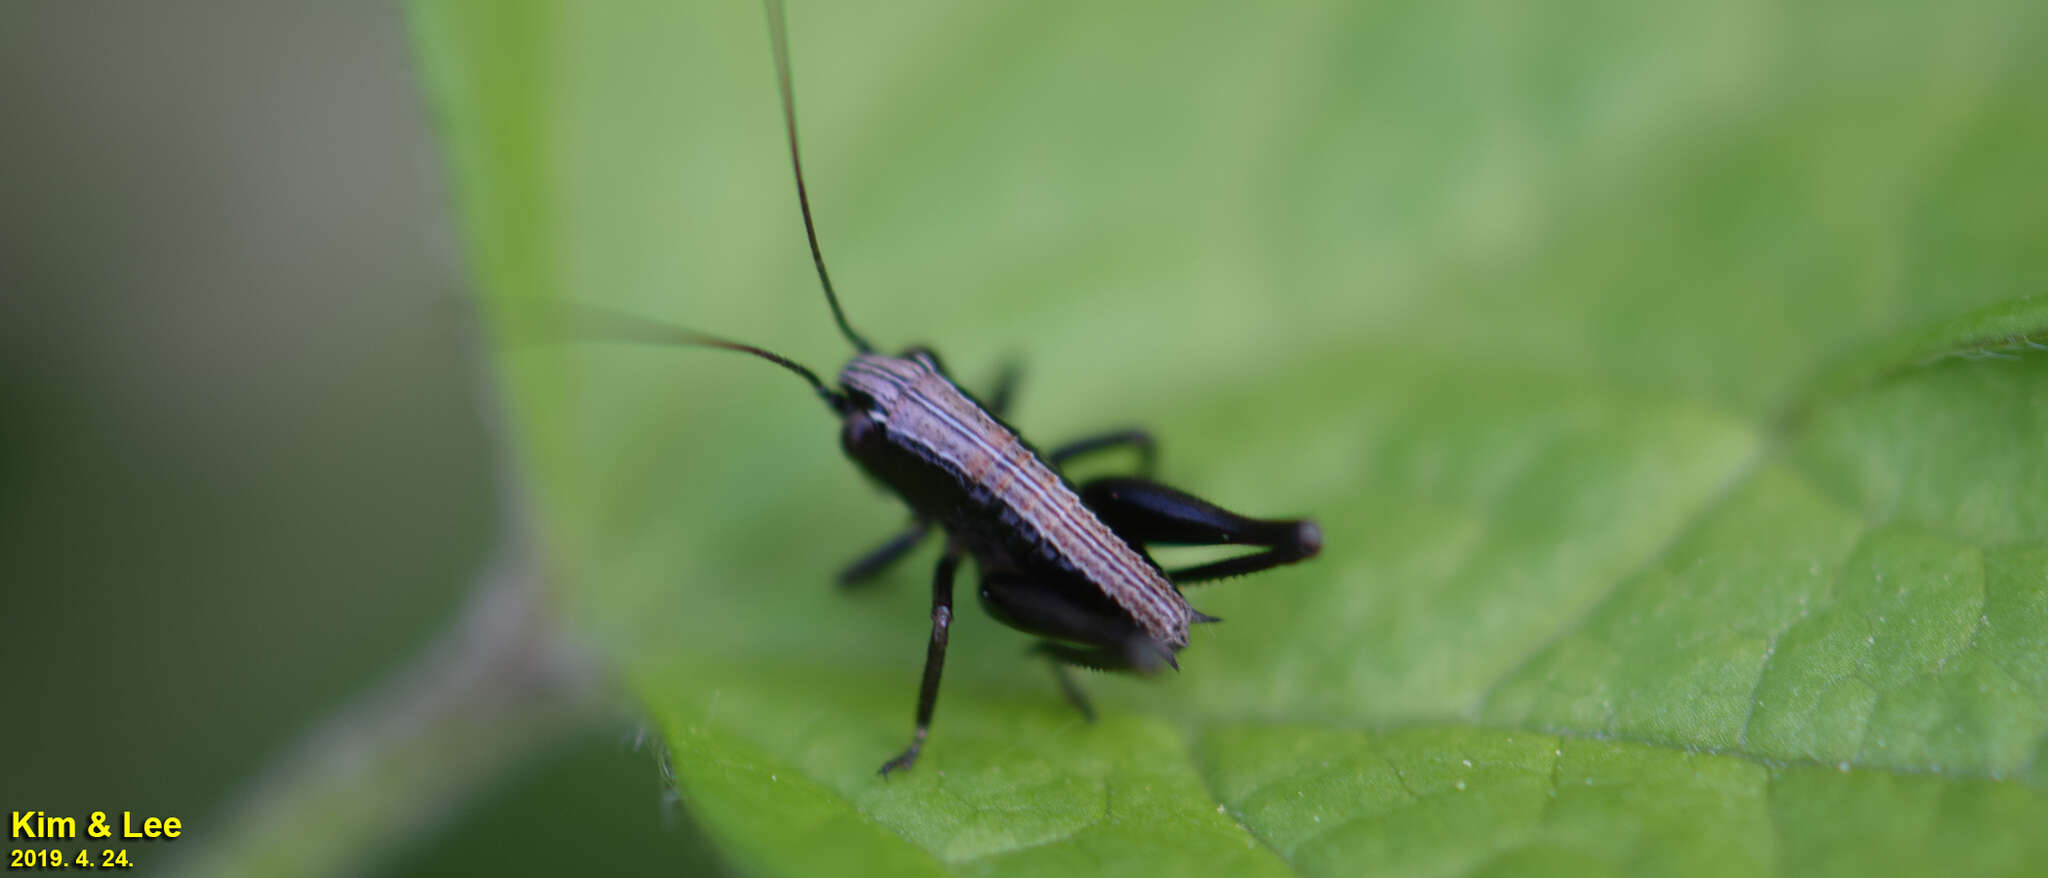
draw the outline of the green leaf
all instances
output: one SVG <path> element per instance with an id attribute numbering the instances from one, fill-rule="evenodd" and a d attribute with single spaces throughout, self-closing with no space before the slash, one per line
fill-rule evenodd
<path id="1" fill-rule="evenodd" d="M 1042 443 L 1135 422 L 1163 436 L 1166 479 L 1251 514 L 1315 514 L 1327 551 L 1310 563 L 1190 593 L 1216 616 L 1165 679 L 1089 679 L 1102 721 L 1081 723 L 1015 634 L 962 607 L 931 745 L 913 773 L 884 782 L 873 769 L 906 742 L 927 624 L 928 546 L 872 590 L 834 595 L 829 574 L 904 520 L 836 455 L 833 426 L 788 375 L 724 353 L 529 344 L 552 299 L 600 303 L 762 344 L 827 370 L 846 355 L 815 289 L 792 196 L 763 24 L 749 4 L 526 4 L 423 0 L 411 8 L 423 71 L 445 136 L 470 255 L 571 629 L 608 658 L 668 738 L 684 802 L 739 865 L 761 873 L 1990 873 L 2048 871 L 2048 325 L 2048 181 L 2038 162 L 2048 132 L 2048 8 L 2025 1 L 1830 8 L 1808 4 L 1128 4 L 799 3 L 789 11 L 807 169 L 825 249 L 855 324 L 887 347 L 933 340 L 970 384 L 1022 354 L 1028 378 L 1014 422 Z"/>

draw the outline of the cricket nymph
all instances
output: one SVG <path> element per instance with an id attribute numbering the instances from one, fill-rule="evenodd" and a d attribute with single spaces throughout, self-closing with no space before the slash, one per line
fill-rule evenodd
<path id="1" fill-rule="evenodd" d="M 999 623 L 1041 638 L 1034 650 L 1049 661 L 1067 698 L 1090 719 L 1092 710 L 1064 667 L 1147 673 L 1178 666 L 1175 653 L 1188 645 L 1191 624 L 1218 621 L 1190 607 L 1180 588 L 1299 562 L 1319 554 L 1323 535 L 1313 520 L 1249 518 L 1152 479 L 1157 449 L 1150 432 L 1129 428 L 1081 438 L 1041 453 L 1004 422 L 1015 375 L 1008 372 L 984 403 L 952 381 L 929 350 L 914 348 L 899 356 L 884 356 L 848 322 L 826 269 L 803 178 L 783 11 L 779 0 L 767 0 L 768 23 L 797 198 L 819 283 L 839 332 L 857 351 L 833 388 L 806 366 L 764 348 L 587 305 L 566 308 L 585 337 L 730 350 L 761 358 L 800 377 L 841 422 L 841 445 L 850 458 L 910 507 L 911 525 L 840 571 L 842 587 L 874 581 L 937 527 L 946 537 L 932 578 L 930 627 L 911 743 L 881 767 L 882 774 L 912 766 L 929 734 L 949 642 L 955 577 L 963 558 L 972 557 L 978 567 L 980 603 Z M 1095 478 L 1077 486 L 1063 473 L 1064 464 L 1086 455 L 1120 447 L 1138 453 L 1133 474 Z M 1163 569 L 1147 552 L 1157 545 L 1248 546 L 1256 550 L 1187 568 Z"/>
<path id="2" fill-rule="evenodd" d="M 838 376 L 852 404 L 841 435 L 845 450 L 871 474 L 905 499 L 922 518 L 937 522 L 957 544 L 980 564 L 983 578 L 1025 577 L 1041 588 L 1053 587 L 1067 602 L 1086 605 L 1087 631 L 1069 614 L 1014 606 L 1001 589 L 984 587 L 980 596 L 993 616 L 1033 634 L 1124 649 L 1132 666 L 1149 671 L 1187 643 L 1189 623 L 1205 617 L 1195 612 L 1157 563 L 1110 528 L 1085 504 L 1077 491 L 1011 430 L 946 378 L 927 354 L 901 358 L 864 354 L 853 359 Z M 1125 616 L 1139 631 L 1108 631 L 1115 615 Z M 1121 613 L 1103 613 L 1105 600 Z M 1131 638 L 1141 631 L 1149 644 Z"/>

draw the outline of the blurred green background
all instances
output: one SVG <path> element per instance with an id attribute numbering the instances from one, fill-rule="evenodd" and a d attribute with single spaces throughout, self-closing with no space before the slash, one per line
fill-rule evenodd
<path id="1" fill-rule="evenodd" d="M 0 646 L 38 720 L 7 722 L 7 806 L 160 808 L 224 828 L 276 786 L 377 786 L 375 768 L 295 775 L 308 734 L 362 709 L 483 605 L 464 599 L 495 559 L 537 581 L 535 660 L 450 700 L 481 718 L 421 726 L 520 769 L 399 772 L 387 799 L 291 799 L 299 816 L 399 801 L 400 826 L 347 822 L 339 852 L 284 833 L 312 861 L 425 872 L 537 870 L 554 861 L 680 871 L 1296 871 L 1797 871 L 1860 859 L 1907 871 L 2023 871 L 2048 856 L 2022 829 L 2048 818 L 2048 576 L 2042 307 L 2048 41 L 2039 4 L 1117 4 L 800 3 L 791 12 L 799 105 L 823 241 L 855 323 L 886 347 L 931 341 L 971 385 L 1015 355 L 1027 366 L 1017 423 L 1041 443 L 1133 422 L 1160 432 L 1167 479 L 1251 513 L 1316 513 L 1331 547 L 1312 565 L 1201 590 L 1195 603 L 1230 620 L 1202 633 L 1170 680 L 1090 680 L 1106 721 L 1080 728 L 1011 634 L 964 609 L 932 751 L 914 776 L 883 786 L 872 767 L 902 743 L 922 648 L 927 547 L 870 595 L 832 595 L 829 573 L 900 520 L 836 455 L 830 425 L 785 374 L 715 353 L 521 345 L 550 299 L 598 302 L 760 343 L 827 370 L 846 355 L 815 292 L 790 191 L 760 10 L 752 3 L 427 3 L 397 9 L 223 4 L 173 11 L 66 2 L 10 6 L 6 51 L 5 318 L 7 617 L 37 620 Z M 674 744 L 681 804 L 666 801 L 643 731 Z M 571 697 L 589 667 L 619 670 L 620 691 Z"/>
<path id="2" fill-rule="evenodd" d="M 0 153 L 0 553 L 6 707 L 0 711 L 0 807 L 73 815 L 106 808 L 182 817 L 187 840 L 137 848 L 138 874 L 158 874 L 201 840 L 219 837 L 238 804 L 327 717 L 376 691 L 455 621 L 496 537 L 486 382 L 476 349 L 438 151 L 429 130 L 400 9 L 388 4 L 229 2 L 149 4 L 56 1 L 9 3 L 0 14 Z M 662 785 L 630 722 L 610 718 L 542 748 L 535 763 L 489 782 L 480 808 L 433 816 L 395 857 L 366 849 L 366 861 L 427 875 L 572 865 L 597 844 L 624 867 L 709 869 L 682 812 L 665 822 Z"/>

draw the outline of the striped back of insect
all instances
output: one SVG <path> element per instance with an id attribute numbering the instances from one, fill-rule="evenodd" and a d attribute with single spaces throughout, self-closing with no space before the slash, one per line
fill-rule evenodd
<path id="1" fill-rule="evenodd" d="M 1042 553 L 1088 579 L 1164 647 L 1184 647 L 1194 611 L 1158 567 L 1117 535 L 1090 510 L 1070 486 L 1011 431 L 960 390 L 926 357 L 898 358 L 865 353 L 852 360 L 838 377 L 860 411 L 847 418 L 849 451 L 859 432 L 884 430 L 887 443 L 946 471 L 954 486 L 984 504 L 996 506 L 996 515 L 961 515 L 939 507 L 920 510 L 938 519 L 985 564 L 1002 564 L 1011 560 L 992 556 L 992 540 L 977 540 L 975 530 L 1000 521 L 1023 532 Z M 879 472 L 915 505 L 946 505 L 933 490 Z"/>

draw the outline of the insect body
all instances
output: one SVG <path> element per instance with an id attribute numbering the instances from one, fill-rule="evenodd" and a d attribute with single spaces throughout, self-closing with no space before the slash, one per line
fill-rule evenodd
<path id="1" fill-rule="evenodd" d="M 1041 454 L 1001 419 L 1014 385 L 1007 376 L 985 405 L 956 385 L 929 350 L 913 349 L 900 356 L 882 356 L 848 324 L 826 272 L 803 182 L 781 5 L 769 0 L 768 16 L 799 203 L 821 285 L 841 331 L 859 352 L 841 371 L 834 390 L 807 368 L 764 349 L 593 309 L 579 310 L 596 334 L 612 338 L 725 348 L 765 358 L 803 377 L 841 420 L 841 446 L 867 473 L 903 499 L 914 513 L 912 527 L 848 566 L 839 577 L 843 585 L 868 580 L 915 547 L 935 527 L 946 541 L 933 578 L 930 636 L 911 745 L 882 766 L 882 774 L 912 765 L 920 752 L 932 719 L 952 621 L 954 579 L 962 557 L 974 558 L 980 577 L 979 601 L 994 618 L 1011 627 L 1043 638 L 1036 651 L 1051 659 L 1064 691 L 1085 714 L 1093 714 L 1062 666 L 1148 673 L 1176 664 L 1175 653 L 1188 644 L 1190 624 L 1217 621 L 1189 605 L 1179 587 L 1305 560 L 1320 551 L 1321 531 L 1309 520 L 1263 520 L 1244 517 L 1149 479 L 1157 449 L 1148 433 L 1129 429 L 1083 439 Z M 1062 466 L 1080 456 L 1117 447 L 1134 448 L 1141 456 L 1138 476 L 1101 478 L 1076 487 L 1062 474 Z M 1224 545 L 1262 546 L 1260 551 L 1190 568 L 1166 571 L 1149 556 L 1147 545 Z"/>
<path id="2" fill-rule="evenodd" d="M 910 503 L 924 519 L 938 521 L 957 549 L 974 556 L 987 577 L 1026 574 L 1038 590 L 1062 583 L 1069 602 L 1094 603 L 1070 622 L 1047 612 L 1046 601 L 1018 602 L 1004 587 L 984 588 L 981 596 L 993 615 L 1014 626 L 1036 633 L 1126 648 L 1130 664 L 1148 667 L 1187 643 L 1188 625 L 1197 615 L 1158 566 L 1101 520 L 1065 480 L 1012 432 L 956 387 L 926 354 L 899 359 L 863 354 L 840 374 L 854 405 L 845 417 L 843 444 L 851 456 Z M 1097 628 L 1114 619 L 1117 637 L 1079 623 L 1082 614 Z"/>

